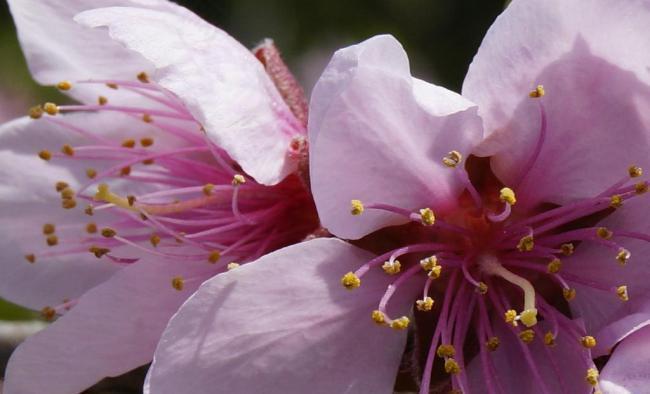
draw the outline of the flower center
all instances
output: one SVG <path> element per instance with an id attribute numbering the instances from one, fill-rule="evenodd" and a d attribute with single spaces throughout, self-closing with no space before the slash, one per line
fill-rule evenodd
<path id="1" fill-rule="evenodd" d="M 495 366 L 488 353 L 498 349 L 502 339 L 495 332 L 509 331 L 518 338 L 519 348 L 539 387 L 545 392 L 550 392 L 527 344 L 540 339 L 548 347 L 554 347 L 559 334 L 574 344 L 584 363 L 586 383 L 598 389 L 598 371 L 593 363 L 590 349 L 596 346 L 596 339 L 585 331 L 584 326 L 567 312 L 566 304 L 576 297 L 575 284 L 607 292 L 623 301 L 628 301 L 627 286 L 623 283 L 614 287 L 567 272 L 562 272 L 563 260 L 573 254 L 575 248 L 597 244 L 612 250 L 612 261 L 625 266 L 632 253 L 619 244 L 620 239 L 629 238 L 650 241 L 650 235 L 590 225 L 595 217 L 609 214 L 617 209 L 625 209 L 624 202 L 647 192 L 649 183 L 632 181 L 642 175 L 641 167 L 631 166 L 627 175 L 597 196 L 541 210 L 517 212 L 516 190 L 494 184 L 477 189 L 462 165 L 462 154 L 453 150 L 441 161 L 465 181 L 466 191 L 458 203 L 459 209 L 438 218 L 431 208 L 422 208 L 415 211 L 378 202 L 365 204 L 357 199 L 352 201 L 351 214 L 361 216 L 366 209 L 387 211 L 400 215 L 427 228 L 421 242 L 413 242 L 380 255 L 353 272 L 344 275 L 340 283 L 349 290 L 362 285 L 364 275 L 369 271 L 381 267 L 386 274 L 395 276 L 370 317 L 377 323 L 399 330 L 409 328 L 410 320 L 408 316 L 392 317 L 389 311 L 390 300 L 399 291 L 411 291 L 414 283 L 421 283 L 421 297 L 414 305 L 419 312 L 437 313 L 433 327 L 425 327 L 433 332 L 430 346 L 422 372 L 421 393 L 428 393 L 434 373 L 434 363 L 436 356 L 444 360 L 442 370 L 451 377 L 452 389 L 467 393 L 468 382 L 465 370 L 468 338 L 473 336 L 481 346 L 478 350 L 488 392 L 500 392 L 499 383 L 493 373 Z M 542 118 L 539 142 L 532 159 L 524 168 L 526 173 L 532 167 L 544 141 L 546 123 L 544 107 L 540 104 Z M 544 95 L 544 89 L 540 87 L 530 94 L 536 99 Z M 439 295 L 443 304 L 437 308 Z"/>
<path id="2" fill-rule="evenodd" d="M 54 185 L 61 198 L 61 205 L 73 217 L 83 201 L 86 220 L 80 215 L 69 223 L 47 223 L 42 227 L 47 246 L 24 256 L 29 263 L 81 253 L 90 253 L 105 264 L 129 265 L 148 255 L 169 259 L 181 264 L 194 261 L 203 261 L 214 266 L 214 274 L 253 260 L 273 250 L 302 240 L 318 226 L 317 216 L 307 187 L 295 173 L 274 187 L 262 185 L 241 172 L 241 168 L 225 151 L 210 141 L 200 125 L 177 98 L 141 73 L 135 81 L 79 81 L 85 84 L 105 84 L 108 89 L 119 89 L 140 105 L 114 105 L 101 95 L 96 105 L 70 105 L 60 106 L 50 103 L 30 109 L 30 116 L 74 134 L 79 145 L 65 144 L 59 151 L 42 150 L 38 156 L 45 161 L 77 167 L 86 165 L 86 181 L 62 180 Z M 88 112 L 116 115 L 116 121 L 130 118 L 129 127 L 134 135 L 116 138 L 82 126 L 59 114 L 66 112 Z M 297 134 L 286 152 L 289 157 L 304 154 L 304 136 Z M 43 315 L 50 318 L 72 307 L 77 300 L 66 300 L 60 306 L 43 308 Z M 207 275 L 194 278 L 170 277 L 171 288 L 181 291 L 188 281 L 203 282 Z M 60 90 L 69 90 L 74 86 L 69 81 L 58 84 Z"/>

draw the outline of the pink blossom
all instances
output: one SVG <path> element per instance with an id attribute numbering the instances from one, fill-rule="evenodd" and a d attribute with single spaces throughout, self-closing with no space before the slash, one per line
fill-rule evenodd
<path id="1" fill-rule="evenodd" d="M 13 354 L 6 371 L 5 393 L 77 393 L 106 376 L 116 376 L 149 362 L 168 319 L 205 279 L 249 262 L 270 251 L 300 241 L 318 226 L 315 211 L 304 177 L 305 126 L 299 90 L 270 41 L 255 50 L 264 64 L 233 38 L 175 4 L 156 0 L 96 1 L 15 1 L 9 2 L 33 77 L 43 84 L 53 84 L 81 103 L 68 105 L 49 103 L 30 109 L 30 116 L 0 126 L 0 193 L 3 257 L 0 296 L 42 312 L 45 318 L 60 317 L 46 329 L 23 342 Z"/>
<path id="2" fill-rule="evenodd" d="M 399 43 L 391 36 L 378 36 L 336 53 L 315 88 L 310 103 L 309 135 L 312 189 L 323 226 L 375 254 L 338 239 L 320 239 L 281 249 L 236 272 L 207 280 L 170 322 L 157 349 L 147 383 L 148 392 L 389 393 L 406 378 L 422 392 L 541 393 L 645 392 L 648 382 L 648 316 L 650 212 L 643 167 L 648 168 L 650 88 L 648 61 L 650 6 L 645 2 L 515 0 L 489 31 L 466 77 L 462 96 L 410 76 L 408 59 Z M 629 335 L 601 368 L 593 359 L 608 354 L 618 341 Z"/>

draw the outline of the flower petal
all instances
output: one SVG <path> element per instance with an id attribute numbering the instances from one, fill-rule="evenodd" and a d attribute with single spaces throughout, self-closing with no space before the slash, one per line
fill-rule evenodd
<path id="1" fill-rule="evenodd" d="M 171 321 L 157 349 L 149 379 L 150 388 L 152 393 L 212 393 L 217 386 L 221 392 L 236 393 L 264 392 L 269 394 L 295 392 L 324 393 L 354 392 L 365 393 L 391 393 L 406 337 L 405 332 L 397 332 L 374 324 L 369 317 L 387 286 L 387 277 L 376 271 L 364 276 L 362 286 L 351 293 L 340 286 L 340 276 L 357 267 L 371 257 L 368 253 L 337 239 L 318 239 L 278 250 L 253 263 L 206 281 Z M 398 308 L 406 306 L 405 300 L 397 300 Z"/>
<path id="2" fill-rule="evenodd" d="M 103 214 L 98 213 L 92 220 L 83 213 L 84 204 L 79 202 L 77 208 L 70 210 L 62 210 L 60 197 L 53 186 L 57 181 L 65 181 L 75 190 L 88 180 L 84 172 L 87 167 L 102 168 L 107 163 L 56 157 L 46 163 L 36 155 L 44 147 L 56 153 L 63 144 L 85 144 L 90 140 L 65 127 L 49 122 L 48 117 L 37 120 L 23 118 L 1 125 L 0 130 L 0 206 L 2 213 L 0 220 L 0 252 L 1 256 L 0 295 L 14 302 L 39 310 L 47 305 L 57 305 L 67 298 L 75 298 L 109 277 L 118 269 L 117 265 L 103 260 L 99 260 L 87 252 L 41 257 L 37 257 L 35 263 L 29 265 L 24 256 L 33 253 L 49 253 L 67 249 L 68 241 L 76 243 L 85 235 L 85 224 L 93 220 L 100 220 Z M 120 140 L 120 134 L 127 130 L 132 134 L 152 135 L 155 131 L 150 126 L 118 114 L 92 114 L 87 113 L 56 117 L 61 121 L 103 137 L 115 137 L 117 144 Z M 46 246 L 42 228 L 45 223 L 56 224 L 59 244 L 53 247 Z M 152 190 L 151 185 L 118 181 L 114 185 L 117 190 L 129 183 L 129 192 L 136 193 Z"/>
<path id="3" fill-rule="evenodd" d="M 642 393 L 647 391 L 650 378 L 650 370 L 648 366 L 650 363 L 650 328 L 644 328 L 628 337 L 617 347 L 605 366 L 602 371 L 600 381 L 602 390 L 609 394 L 623 394 Z"/>
<path id="4" fill-rule="evenodd" d="M 488 137 L 477 152 L 482 155 L 494 155 L 492 162 L 493 170 L 504 183 L 520 188 L 517 195 L 523 206 L 543 202 L 564 203 L 573 199 L 598 194 L 622 177 L 630 164 L 648 165 L 649 135 L 647 131 L 650 120 L 645 109 L 650 105 L 650 74 L 646 71 L 650 58 L 646 49 L 650 41 L 644 33 L 650 20 L 650 7 L 638 0 L 621 4 L 598 0 L 586 4 L 561 0 L 539 1 L 515 0 L 497 20 L 487 34 L 470 68 L 463 87 L 463 95 L 477 103 Z M 530 99 L 527 94 L 539 84 L 544 86 L 547 94 L 540 100 L 546 108 L 547 135 L 535 164 L 521 182 L 526 162 L 536 149 L 541 122 L 537 99 Z M 606 29 L 602 29 L 602 20 L 612 21 Z"/>
<path id="5" fill-rule="evenodd" d="M 480 120 L 472 103 L 452 92 L 411 77 L 409 71 L 407 58 L 400 44 L 392 36 L 377 36 L 357 45 L 337 51 L 315 88 L 310 105 L 309 137 L 312 149 L 310 159 L 312 189 L 323 225 L 336 235 L 345 238 L 357 238 L 384 226 L 406 222 L 403 218 L 390 213 L 368 211 L 360 217 L 351 217 L 349 205 L 351 199 L 359 199 L 367 203 L 383 203 L 413 210 L 429 206 L 437 211 L 451 208 L 463 187 L 458 172 L 444 166 L 441 159 L 454 149 L 467 156 L 482 136 Z"/>
<path id="6" fill-rule="evenodd" d="M 72 309 L 46 329 L 30 337 L 15 350 L 8 364 L 4 389 L 6 394 L 40 393 L 63 394 L 79 392 L 105 377 L 119 375 L 150 361 L 157 343 L 168 320 L 181 304 L 201 282 L 186 280 L 186 287 L 180 292 L 171 287 L 171 279 L 178 275 L 186 277 L 198 276 L 209 277 L 208 270 L 215 271 L 213 266 L 197 263 L 142 260 L 120 271 L 109 280 L 86 293 Z"/>
<path id="7" fill-rule="evenodd" d="M 226 33 L 202 21 L 191 20 L 169 13 L 133 8 L 112 7 L 84 12 L 75 17 L 79 22 L 91 27 L 108 26 L 111 37 L 144 56 L 155 65 L 157 70 L 153 77 L 159 84 L 178 95 L 198 121 L 202 124 L 211 140 L 223 148 L 252 176 L 259 182 L 265 184 L 276 184 L 296 168 L 296 162 L 290 159 L 287 154 L 292 138 L 303 133 L 302 127 L 292 114 L 266 73 L 262 65 L 253 54 Z"/>
<path id="8" fill-rule="evenodd" d="M 152 65 L 140 55 L 129 51 L 109 38 L 105 33 L 84 28 L 73 20 L 74 15 L 84 10 L 101 7 L 121 5 L 133 5 L 187 15 L 192 13 L 170 2 L 159 0 L 74 0 L 62 2 L 53 0 L 8 0 L 11 12 L 18 31 L 18 36 L 32 74 L 39 83 L 52 85 L 64 80 L 107 79 L 134 79 L 139 72 L 152 70 Z M 95 102 L 101 88 L 101 95 L 114 97 L 118 92 L 107 92 L 99 85 L 78 85 L 69 92 L 74 97 L 86 102 Z"/>

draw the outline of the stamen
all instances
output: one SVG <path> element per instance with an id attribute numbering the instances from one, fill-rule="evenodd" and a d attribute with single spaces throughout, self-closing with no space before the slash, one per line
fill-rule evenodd
<path id="1" fill-rule="evenodd" d="M 507 187 L 505 187 L 500 190 L 500 199 L 501 201 L 510 205 L 515 205 L 517 200 L 515 194 L 513 190 Z"/>
<path id="2" fill-rule="evenodd" d="M 350 290 L 358 288 L 361 284 L 361 281 L 359 277 L 352 272 L 348 272 L 343 276 L 341 280 L 341 284 L 347 289 Z"/>
<path id="3" fill-rule="evenodd" d="M 58 243 L 58 237 L 55 235 L 53 234 L 46 237 L 46 244 L 49 246 L 56 246 Z"/>
<path id="4" fill-rule="evenodd" d="M 532 98 L 540 98 L 544 96 L 545 94 L 545 90 L 543 86 L 544 85 L 537 85 L 536 88 L 529 93 L 529 97 Z"/>
<path id="5" fill-rule="evenodd" d="M 364 212 L 364 208 L 363 203 L 359 200 L 351 200 L 351 214 L 356 216 L 360 215 Z"/>
<path id="6" fill-rule="evenodd" d="M 594 368 L 589 368 L 585 377 L 585 379 L 591 386 L 595 386 L 598 384 L 599 374 L 598 370 Z"/>
<path id="7" fill-rule="evenodd" d="M 435 216 L 433 211 L 429 208 L 424 208 L 419 210 L 421 223 L 426 226 L 432 226 L 435 222 Z"/>
<path id="8" fill-rule="evenodd" d="M 240 264 L 235 262 L 229 262 L 226 267 L 228 271 L 230 271 L 239 267 L 240 267 Z"/>
<path id="9" fill-rule="evenodd" d="M 55 225 L 50 223 L 47 223 L 43 225 L 43 227 L 42 231 L 44 235 L 49 235 L 54 233 L 55 231 Z"/>
<path id="10" fill-rule="evenodd" d="M 416 302 L 416 306 L 418 310 L 423 311 L 431 311 L 433 307 L 434 303 L 434 300 L 430 297 L 426 297 L 421 300 L 417 300 Z"/>
<path id="11" fill-rule="evenodd" d="M 630 178 L 635 178 L 639 177 L 643 175 L 643 171 L 641 167 L 633 165 L 628 168 L 628 171 Z"/>
<path id="12" fill-rule="evenodd" d="M 217 263 L 220 259 L 221 258 L 221 254 L 219 251 L 215 250 L 211 252 L 210 253 L 208 257 L 208 261 L 213 264 Z"/>
<path id="13" fill-rule="evenodd" d="M 436 354 L 441 358 L 450 358 L 455 356 L 456 352 L 456 351 L 453 345 L 449 344 L 441 344 L 437 349 Z"/>
<path id="14" fill-rule="evenodd" d="M 152 146 L 154 143 L 154 139 L 149 137 L 144 137 L 146 138 L 141 138 L 140 141 L 141 146 L 146 148 Z"/>
<path id="15" fill-rule="evenodd" d="M 92 168 L 88 168 L 87 170 L 86 168 L 86 174 L 89 179 L 93 179 L 97 176 L 97 172 L 96 170 Z"/>
<path id="16" fill-rule="evenodd" d="M 41 315 L 45 320 L 49 321 L 53 320 L 56 316 L 56 310 L 53 308 L 49 306 L 45 306 L 45 307 L 41 309 Z"/>
<path id="17" fill-rule="evenodd" d="M 74 156 L 75 151 L 74 150 L 69 144 L 66 144 L 62 146 L 61 151 L 64 154 L 68 156 Z"/>
<path id="18" fill-rule="evenodd" d="M 61 181 L 60 181 L 55 184 L 55 190 L 58 192 L 60 192 L 69 187 L 68 183 Z"/>
<path id="19" fill-rule="evenodd" d="M 52 116 L 53 116 L 59 113 L 59 107 L 55 104 L 50 102 L 43 104 L 43 110 L 48 114 Z"/>
<path id="20" fill-rule="evenodd" d="M 559 272 L 562 266 L 562 263 L 560 259 L 555 258 L 548 263 L 547 268 L 547 272 L 551 274 L 555 274 Z"/>
<path id="21" fill-rule="evenodd" d="M 621 285 L 616 288 L 616 292 L 618 297 L 623 301 L 629 301 L 629 299 L 627 287 L 626 285 Z"/>
<path id="22" fill-rule="evenodd" d="M 56 85 L 59 90 L 63 91 L 67 91 L 71 89 L 72 88 L 72 84 L 71 82 L 66 80 L 67 81 L 62 81 L 60 82 Z"/>
<path id="23" fill-rule="evenodd" d="M 596 339 L 592 336 L 584 336 L 580 338 L 580 343 L 581 341 L 582 346 L 588 349 L 594 348 L 596 345 Z"/>
<path id="24" fill-rule="evenodd" d="M 572 301 L 576 296 L 576 290 L 573 288 L 564 288 L 563 291 L 563 297 L 564 297 L 566 301 Z"/>
<path id="25" fill-rule="evenodd" d="M 532 233 L 521 238 L 517 245 L 517 249 L 521 252 L 529 252 L 533 250 L 534 246 L 534 239 Z"/>
<path id="26" fill-rule="evenodd" d="M 40 158 L 45 161 L 49 161 L 52 157 L 52 155 L 50 151 L 46 150 L 41 150 L 38 154 L 39 158 Z"/>
<path id="27" fill-rule="evenodd" d="M 179 276 L 175 276 L 177 277 L 173 277 L 171 281 L 171 284 L 174 289 L 178 291 L 182 291 L 184 287 L 184 281 L 183 277 Z"/>
<path id="28" fill-rule="evenodd" d="M 560 250 L 563 255 L 566 256 L 570 256 L 573 254 L 574 250 L 574 245 L 571 243 L 565 243 L 560 246 Z"/>
<path id="29" fill-rule="evenodd" d="M 527 329 L 525 330 L 524 330 L 519 333 L 519 337 L 524 343 L 528 344 L 532 342 L 534 340 L 535 336 L 535 331 L 531 329 Z"/>
<path id="30" fill-rule="evenodd" d="M 507 310 L 504 314 L 504 321 L 509 324 L 515 327 L 518 325 L 516 320 L 517 314 L 518 313 L 514 310 L 510 309 L 511 310 Z"/>
<path id="31" fill-rule="evenodd" d="M 461 370 L 457 362 L 452 358 L 449 358 L 445 360 L 444 368 L 446 373 L 453 375 L 455 375 L 459 374 Z"/>
<path id="32" fill-rule="evenodd" d="M 35 254 L 28 254 L 24 256 L 26 260 L 30 263 L 35 263 L 36 259 L 36 258 Z"/>
<path id="33" fill-rule="evenodd" d="M 620 248 L 619 251 L 616 256 L 616 260 L 618 261 L 621 266 L 625 266 L 631 256 L 631 254 L 628 250 L 624 248 Z"/>
<path id="34" fill-rule="evenodd" d="M 243 184 L 247 181 L 246 180 L 243 175 L 239 174 L 235 174 L 233 177 L 232 182 L 231 182 L 233 186 L 238 186 Z"/>
<path id="35" fill-rule="evenodd" d="M 610 201 L 610 207 L 615 208 L 619 208 L 623 205 L 623 201 L 621 195 L 616 194 L 616 195 L 611 196 Z"/>
<path id="36" fill-rule="evenodd" d="M 121 144 L 122 147 L 127 148 L 134 148 L 136 143 L 134 139 L 125 139 Z"/>
<path id="37" fill-rule="evenodd" d="M 545 333 L 544 338 L 544 342 L 546 346 L 551 347 L 555 347 L 556 343 L 556 338 L 554 334 L 551 332 L 549 331 Z"/>
<path id="38" fill-rule="evenodd" d="M 117 234 L 117 233 L 114 229 L 106 227 L 107 228 L 103 228 L 101 231 L 102 236 L 106 238 L 112 238 L 116 236 Z"/>
<path id="39" fill-rule="evenodd" d="M 390 323 L 391 328 L 397 330 L 403 330 L 409 327 L 410 321 L 408 317 L 404 316 L 394 320 Z"/>
<path id="40" fill-rule="evenodd" d="M 150 243 L 153 245 L 151 246 L 157 247 L 161 240 L 161 238 L 156 234 L 152 234 L 150 238 Z"/>
<path id="41" fill-rule="evenodd" d="M 647 182 L 640 182 L 636 184 L 635 185 L 635 192 L 638 194 L 643 194 L 647 192 L 649 187 Z"/>
<path id="42" fill-rule="evenodd" d="M 98 96 L 98 101 L 97 99 L 98 105 L 103 106 L 107 104 L 108 102 L 108 98 L 104 96 Z"/>
<path id="43" fill-rule="evenodd" d="M 451 150 L 447 155 L 443 157 L 442 161 L 444 165 L 450 168 L 456 168 L 460 163 L 462 160 L 462 154 L 455 150 Z"/>
<path id="44" fill-rule="evenodd" d="M 96 224 L 91 222 L 86 225 L 86 232 L 89 232 L 87 233 L 92 234 L 97 233 L 98 229 L 98 228 Z"/>
<path id="45" fill-rule="evenodd" d="M 385 262 L 382 266 L 382 268 L 386 273 L 390 275 L 394 275 L 400 272 L 401 268 L 401 264 L 398 260 L 394 260 L 392 261 L 390 260 Z"/>
<path id="46" fill-rule="evenodd" d="M 486 345 L 489 351 L 496 351 L 500 345 L 500 341 L 498 337 L 494 336 L 492 336 L 487 340 Z"/>
<path id="47" fill-rule="evenodd" d="M 137 74 L 137 78 L 140 82 L 145 83 L 149 83 L 150 81 L 147 73 L 143 71 Z"/>
<path id="48" fill-rule="evenodd" d="M 373 321 L 379 325 L 385 325 L 386 323 L 386 315 L 382 312 L 378 310 L 373 310 L 371 314 L 371 317 Z"/>
<path id="49" fill-rule="evenodd" d="M 62 208 L 67 209 L 72 209 L 76 207 L 76 201 L 73 199 L 63 199 L 62 202 Z"/>
<path id="50" fill-rule="evenodd" d="M 44 112 L 41 106 L 39 104 L 38 106 L 34 106 L 30 108 L 29 107 L 28 113 L 29 117 L 33 119 L 39 119 L 43 116 Z"/>
<path id="51" fill-rule="evenodd" d="M 612 238 L 613 234 L 614 233 L 605 227 L 598 227 L 596 231 L 596 235 L 600 238 L 607 240 Z"/>

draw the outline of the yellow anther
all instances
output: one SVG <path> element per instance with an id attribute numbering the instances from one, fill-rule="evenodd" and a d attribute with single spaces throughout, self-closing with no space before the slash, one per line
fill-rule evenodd
<path id="1" fill-rule="evenodd" d="M 566 301 L 572 301 L 576 296 L 576 290 L 572 288 L 564 288 L 563 291 L 563 297 L 564 297 Z"/>
<path id="2" fill-rule="evenodd" d="M 613 195 L 610 199 L 610 207 L 614 208 L 618 208 L 622 206 L 623 205 L 623 201 L 621 196 L 619 195 Z"/>
<path id="3" fill-rule="evenodd" d="M 535 334 L 535 332 L 531 329 L 527 329 L 522 331 L 519 333 L 519 338 L 525 343 L 530 343 L 534 340 Z"/>
<path id="4" fill-rule="evenodd" d="M 456 374 L 460 373 L 460 368 L 457 362 L 452 358 L 449 358 L 445 360 L 444 368 L 446 373 L 455 375 Z"/>
<path id="5" fill-rule="evenodd" d="M 424 208 L 419 210 L 420 215 L 421 223 L 426 226 L 430 226 L 434 224 L 435 222 L 435 216 L 433 211 L 429 208 Z"/>
<path id="6" fill-rule="evenodd" d="M 545 94 L 545 90 L 543 86 L 544 85 L 537 85 L 536 88 L 529 93 L 529 97 L 534 98 L 540 98 L 544 96 Z"/>
<path id="7" fill-rule="evenodd" d="M 434 266 L 428 273 L 428 277 L 429 277 L 434 280 L 439 278 L 441 274 L 442 266 Z"/>
<path id="8" fill-rule="evenodd" d="M 44 112 L 42 107 L 39 104 L 38 106 L 34 106 L 30 108 L 29 107 L 28 113 L 29 117 L 33 119 L 37 119 L 41 118 Z"/>
<path id="9" fill-rule="evenodd" d="M 87 205 L 84 210 L 84 213 L 89 216 L 93 216 L 94 212 L 93 207 L 91 205 Z"/>
<path id="10" fill-rule="evenodd" d="M 363 203 L 359 200 L 354 199 L 352 200 L 351 201 L 351 211 L 350 209 L 351 214 L 356 216 L 360 215 L 364 212 L 364 208 Z"/>
<path id="11" fill-rule="evenodd" d="M 504 314 L 504 321 L 509 324 L 510 324 L 515 327 L 518 325 L 516 320 L 517 314 L 516 310 L 511 309 L 507 310 Z"/>
<path id="12" fill-rule="evenodd" d="M 213 264 L 218 262 L 220 260 L 221 256 L 221 255 L 220 251 L 214 250 L 212 251 L 211 251 L 208 257 L 208 261 Z"/>
<path id="13" fill-rule="evenodd" d="M 157 247 L 160 242 L 161 242 L 161 238 L 156 234 L 152 234 L 150 237 L 150 242 L 152 246 Z"/>
<path id="14" fill-rule="evenodd" d="M 596 339 L 592 336 L 583 336 L 585 337 L 581 337 L 580 341 L 583 347 L 587 348 L 588 349 L 594 348 L 596 345 Z"/>
<path id="15" fill-rule="evenodd" d="M 347 272 L 341 279 L 341 283 L 346 289 L 351 290 L 357 288 L 361 285 L 361 281 L 359 277 L 354 273 L 352 272 Z"/>
<path id="16" fill-rule="evenodd" d="M 438 262 L 437 257 L 434 255 L 420 260 L 420 264 L 424 271 L 431 271 L 434 267 L 438 266 Z"/>
<path id="17" fill-rule="evenodd" d="M 133 139 L 125 139 L 121 144 L 122 147 L 127 148 L 134 148 L 136 143 L 137 142 Z"/>
<path id="18" fill-rule="evenodd" d="M 54 233 L 56 228 L 55 229 L 55 225 L 50 223 L 47 223 L 43 225 L 42 231 L 44 235 L 49 235 Z"/>
<path id="19" fill-rule="evenodd" d="M 61 151 L 64 154 L 68 156 L 73 156 L 75 152 L 74 153 L 74 148 L 70 145 L 68 144 L 66 144 L 62 146 Z"/>
<path id="20" fill-rule="evenodd" d="M 527 235 L 523 237 L 522 237 L 518 243 L 517 245 L 517 249 L 521 252 L 529 252 L 533 250 L 534 246 L 534 240 L 533 235 Z"/>
<path id="21" fill-rule="evenodd" d="M 549 331 L 545 333 L 544 338 L 544 344 L 550 347 L 554 347 L 556 344 L 556 339 L 552 332 Z"/>
<path id="22" fill-rule="evenodd" d="M 47 306 L 41 309 L 41 315 L 45 320 L 50 321 L 54 319 L 56 315 L 56 310 L 49 306 Z"/>
<path id="23" fill-rule="evenodd" d="M 59 107 L 55 104 L 50 102 L 43 104 L 43 110 L 48 114 L 52 116 L 53 116 L 59 113 Z"/>
<path id="24" fill-rule="evenodd" d="M 616 260 L 620 263 L 619 264 L 623 266 L 627 264 L 627 262 L 631 256 L 631 254 L 628 250 L 624 248 L 620 248 L 619 251 L 616 256 Z"/>
<path id="25" fill-rule="evenodd" d="M 627 287 L 626 285 L 622 285 L 617 287 L 616 292 L 617 296 L 623 301 L 628 301 L 629 299 L 629 297 Z"/>
<path id="26" fill-rule="evenodd" d="M 246 180 L 244 176 L 240 174 L 237 174 L 233 176 L 232 182 L 231 182 L 233 186 L 238 186 L 243 184 L 247 181 Z"/>
<path id="27" fill-rule="evenodd" d="M 30 263 L 35 263 L 36 259 L 36 256 L 33 254 L 28 254 L 24 256 L 26 260 Z"/>
<path id="28" fill-rule="evenodd" d="M 563 255 L 566 256 L 571 256 L 574 252 L 574 245 L 571 243 L 565 243 L 560 246 L 560 250 Z"/>
<path id="29" fill-rule="evenodd" d="M 635 185 L 635 193 L 638 194 L 643 194 L 647 192 L 648 190 L 648 183 L 646 182 L 640 182 L 636 184 Z"/>
<path id="30" fill-rule="evenodd" d="M 403 316 L 399 318 L 394 320 L 390 323 L 390 327 L 396 330 L 402 330 L 407 329 L 410 323 L 410 319 L 405 316 Z"/>
<path id="31" fill-rule="evenodd" d="M 496 351 L 500 345 L 500 341 L 498 337 L 494 336 L 488 339 L 486 343 L 486 347 L 487 347 L 489 351 Z"/>
<path id="32" fill-rule="evenodd" d="M 458 166 L 462 160 L 462 154 L 455 150 L 451 150 L 447 155 L 443 157 L 442 161 L 444 165 L 450 168 L 454 168 Z"/>
<path id="33" fill-rule="evenodd" d="M 145 83 L 149 83 L 149 78 L 147 73 L 143 71 L 137 74 L 137 78 L 140 82 Z"/>
<path id="34" fill-rule="evenodd" d="M 184 279 L 180 276 L 175 276 L 177 277 L 173 277 L 171 281 L 171 284 L 174 289 L 178 291 L 182 291 L 184 287 Z"/>
<path id="35" fill-rule="evenodd" d="M 97 173 L 97 172 L 95 169 L 91 168 L 87 168 L 86 171 L 86 175 L 89 179 L 93 179 L 96 177 Z"/>
<path id="36" fill-rule="evenodd" d="M 75 194 L 74 190 L 68 187 L 67 187 L 60 192 L 62 200 L 63 199 L 70 199 L 74 198 Z"/>
<path id="37" fill-rule="evenodd" d="M 54 246 L 58 244 L 58 238 L 56 235 L 52 234 L 46 237 L 46 244 L 49 246 Z"/>
<path id="38" fill-rule="evenodd" d="M 108 98 L 104 96 L 98 96 L 97 103 L 102 106 L 107 104 L 108 102 Z"/>
<path id="39" fill-rule="evenodd" d="M 434 303 L 434 300 L 430 297 L 427 296 L 421 300 L 417 300 L 416 302 L 416 306 L 418 310 L 423 311 L 431 311 L 433 307 Z"/>
<path id="40" fill-rule="evenodd" d="M 106 83 L 106 86 L 111 89 L 115 89 L 114 90 L 118 89 L 118 85 L 114 83 Z"/>
<path id="41" fill-rule="evenodd" d="M 643 171 L 641 167 L 633 165 L 628 168 L 628 173 L 631 178 L 634 178 L 639 177 L 643 175 Z"/>
<path id="42" fill-rule="evenodd" d="M 100 258 L 110 252 L 110 249 L 106 248 L 99 247 L 95 246 L 91 246 L 88 251 L 95 255 L 95 257 Z"/>
<path id="43" fill-rule="evenodd" d="M 126 176 L 130 175 L 131 171 L 131 167 L 130 166 L 126 166 L 126 167 L 121 168 L 120 173 L 121 176 Z"/>
<path id="44" fill-rule="evenodd" d="M 87 233 L 92 234 L 97 233 L 98 229 L 97 225 L 96 224 L 91 222 L 86 225 L 86 232 L 89 232 Z"/>
<path id="45" fill-rule="evenodd" d="M 61 181 L 57 182 L 56 182 L 55 186 L 55 190 L 58 192 L 60 192 L 65 189 L 69 187 L 69 184 L 65 182 Z"/>
<path id="46" fill-rule="evenodd" d="M 562 263 L 560 259 L 556 258 L 555 258 L 549 262 L 547 266 L 547 272 L 553 274 L 558 273 L 562 267 Z"/>
<path id="47" fill-rule="evenodd" d="M 66 80 L 67 81 L 62 81 L 57 84 L 56 86 L 59 90 L 63 91 L 67 91 L 71 89 L 72 88 L 72 84 L 71 82 Z"/>
<path id="48" fill-rule="evenodd" d="M 117 235 L 117 233 L 114 229 L 107 227 L 105 229 L 104 227 L 101 231 L 102 236 L 107 238 L 111 238 Z"/>
<path id="49" fill-rule="evenodd" d="M 149 147 L 153 145 L 154 143 L 154 139 L 150 137 L 144 137 L 146 138 L 141 138 L 140 141 L 141 146 L 145 147 Z"/>
<path id="50" fill-rule="evenodd" d="M 596 234 L 599 238 L 606 239 L 606 240 L 612 238 L 613 234 L 613 232 L 605 227 L 598 227 L 596 231 Z"/>
<path id="51" fill-rule="evenodd" d="M 211 195 L 213 190 L 215 186 L 213 184 L 207 183 L 209 184 L 204 185 L 202 189 L 203 194 L 207 196 Z"/>
<path id="52" fill-rule="evenodd" d="M 442 344 L 438 346 L 436 353 L 440 358 L 447 358 L 454 357 L 456 353 L 455 348 L 453 345 L 449 344 Z"/>
<path id="53" fill-rule="evenodd" d="M 240 264 L 236 262 L 229 262 L 226 267 L 229 271 L 237 268 L 240 267 Z"/>
<path id="54" fill-rule="evenodd" d="M 380 325 L 384 325 L 386 322 L 386 317 L 384 313 L 378 310 L 373 310 L 371 314 L 371 317 L 374 322 Z"/>
<path id="55" fill-rule="evenodd" d="M 480 294 L 485 295 L 483 294 L 487 294 L 488 290 L 488 288 L 487 284 L 483 282 L 479 282 L 478 286 L 476 287 L 476 291 Z"/>
<path id="56" fill-rule="evenodd" d="M 142 118 L 143 122 L 148 123 L 152 123 L 153 121 L 153 119 L 151 115 L 149 114 L 143 114 Z"/>
<path id="57" fill-rule="evenodd" d="M 397 260 L 392 261 L 394 262 L 388 261 L 387 261 L 382 265 L 382 269 L 388 274 L 390 275 L 394 275 L 400 272 L 401 268 L 401 263 Z"/>
<path id="58" fill-rule="evenodd" d="M 510 205 L 515 205 L 517 200 L 516 201 L 516 196 L 514 192 L 511 188 L 505 187 L 500 190 L 500 199 L 501 201 L 509 204 Z"/>
<path id="59" fill-rule="evenodd" d="M 49 161 L 52 157 L 52 155 L 50 151 L 46 150 L 41 150 L 38 154 L 39 158 L 43 159 L 41 160 Z"/>
<path id="60" fill-rule="evenodd" d="M 585 377 L 585 379 L 591 386 L 595 386 L 598 384 L 599 374 L 598 370 L 595 368 L 589 368 Z"/>
<path id="61" fill-rule="evenodd" d="M 62 208 L 66 209 L 67 210 L 75 208 L 77 204 L 75 199 L 63 199 L 61 203 Z"/>
<path id="62" fill-rule="evenodd" d="M 519 318 L 522 323 L 527 327 L 531 327 L 537 324 L 537 311 L 534 307 L 530 309 L 526 309 L 521 313 Z"/>

